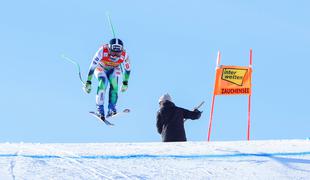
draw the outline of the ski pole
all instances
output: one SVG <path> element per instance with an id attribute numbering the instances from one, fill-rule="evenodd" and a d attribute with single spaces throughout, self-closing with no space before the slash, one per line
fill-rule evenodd
<path id="1" fill-rule="evenodd" d="M 116 37 L 115 34 L 114 26 L 113 25 L 110 17 L 109 12 L 106 12 L 106 16 L 107 16 L 110 27 L 114 38 Z"/>
<path id="2" fill-rule="evenodd" d="M 78 71 L 79 77 L 79 79 L 83 86 L 85 86 L 85 83 L 82 78 L 81 75 L 80 65 L 74 60 L 68 57 L 63 54 L 62 53 L 61 57 L 66 60 L 70 62 L 75 65 Z"/>
<path id="3" fill-rule="evenodd" d="M 202 101 L 199 105 L 194 108 L 195 109 L 193 110 L 198 109 L 206 102 L 204 101 Z"/>

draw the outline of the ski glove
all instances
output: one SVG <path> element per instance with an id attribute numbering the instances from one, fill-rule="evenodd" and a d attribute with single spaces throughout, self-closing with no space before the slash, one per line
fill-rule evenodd
<path id="1" fill-rule="evenodd" d="M 198 120 L 200 118 L 203 111 L 199 111 L 198 109 L 194 109 L 194 112 L 199 113 L 198 116 Z"/>
<path id="2" fill-rule="evenodd" d="M 128 81 L 123 81 L 123 85 L 122 86 L 121 91 L 124 92 L 128 89 Z"/>
<path id="3" fill-rule="evenodd" d="M 87 80 L 89 81 L 86 81 L 86 83 L 84 87 L 83 88 L 84 92 L 89 94 L 91 91 L 91 81 Z"/>

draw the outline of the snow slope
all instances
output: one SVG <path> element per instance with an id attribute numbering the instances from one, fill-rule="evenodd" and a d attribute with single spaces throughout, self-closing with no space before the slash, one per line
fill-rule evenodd
<path id="1" fill-rule="evenodd" d="M 269 141 L 259 141 L 211 142 L 156 143 L 102 143 L 68 144 L 42 144 L 20 143 L 4 143 L 0 144 L 0 179 L 67 179 L 170 179 L 282 179 L 310 179 L 310 140 L 271 140 Z"/>

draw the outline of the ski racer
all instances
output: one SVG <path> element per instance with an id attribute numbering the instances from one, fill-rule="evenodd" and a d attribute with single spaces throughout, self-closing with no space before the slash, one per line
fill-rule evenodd
<path id="1" fill-rule="evenodd" d="M 87 80 L 83 88 L 86 93 L 91 93 L 91 87 L 93 74 L 95 74 L 96 79 L 99 81 L 97 89 L 96 104 L 98 115 L 103 121 L 107 117 L 114 116 L 117 112 L 116 108 L 118 97 L 118 79 L 122 74 L 122 84 L 121 91 L 124 92 L 128 89 L 128 82 L 130 74 L 131 68 L 128 55 L 124 47 L 123 41 L 117 38 L 112 38 L 108 44 L 104 44 L 96 53 L 93 58 L 89 70 Z M 110 84 L 109 91 L 108 113 L 105 118 L 105 114 L 104 107 L 105 94 L 108 83 Z"/>

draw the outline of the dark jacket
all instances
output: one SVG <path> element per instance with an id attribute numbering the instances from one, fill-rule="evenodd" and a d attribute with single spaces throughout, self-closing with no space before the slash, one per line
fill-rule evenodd
<path id="1" fill-rule="evenodd" d="M 156 122 L 158 134 L 161 134 L 163 143 L 164 142 L 185 141 L 187 140 L 186 137 L 184 126 L 184 119 L 199 119 L 201 115 L 201 112 L 197 110 L 191 111 L 175 106 L 175 104 L 169 101 L 165 101 L 163 105 L 160 109 L 157 114 L 157 124 Z"/>

